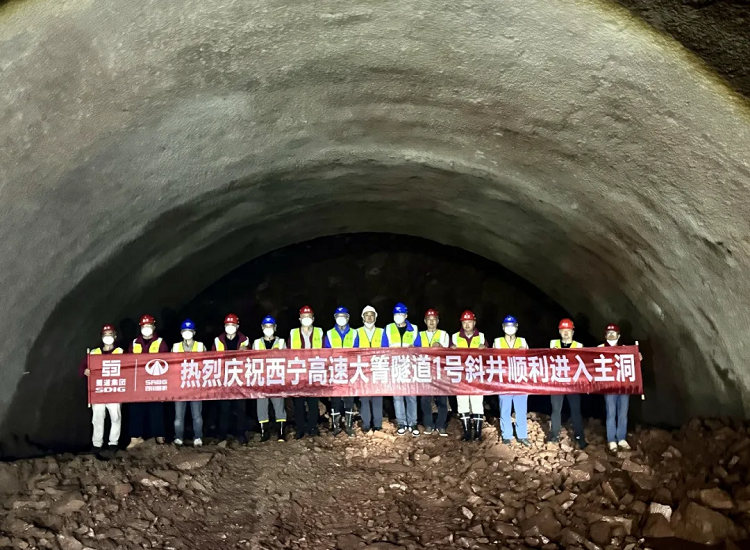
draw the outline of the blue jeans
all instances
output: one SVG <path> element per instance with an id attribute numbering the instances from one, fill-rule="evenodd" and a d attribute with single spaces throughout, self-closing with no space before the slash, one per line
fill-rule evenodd
<path id="1" fill-rule="evenodd" d="M 398 427 L 415 427 L 417 424 L 417 396 L 394 396 L 393 398 Z"/>
<path id="2" fill-rule="evenodd" d="M 605 395 L 606 413 L 606 424 L 607 438 L 608 442 L 618 442 L 626 439 L 627 433 L 627 418 L 629 406 L 629 395 L 619 395 Z"/>
<path id="3" fill-rule="evenodd" d="M 499 395 L 500 413 L 500 422 L 502 439 L 513 439 L 513 428 L 511 416 L 512 408 L 515 408 L 516 418 L 516 433 L 518 440 L 527 439 L 528 435 L 527 430 L 527 395 Z"/>
<path id="4" fill-rule="evenodd" d="M 438 407 L 437 424 L 434 420 L 432 410 L 432 406 L 433 396 L 421 396 L 421 402 L 423 417 L 423 423 L 425 428 L 440 429 L 446 429 L 448 405 L 447 396 L 435 396 L 434 399 Z"/>
<path id="5" fill-rule="evenodd" d="M 372 428 L 381 429 L 382 425 L 383 396 L 377 397 L 360 397 L 360 413 L 362 420 L 362 429 L 366 431 Z"/>
<path id="6" fill-rule="evenodd" d="M 193 431 L 195 439 L 202 439 L 203 435 L 202 401 L 191 401 L 190 404 L 192 420 Z M 175 419 L 174 424 L 175 434 L 175 438 L 182 440 L 184 437 L 184 421 L 185 413 L 188 402 L 175 402 Z"/>

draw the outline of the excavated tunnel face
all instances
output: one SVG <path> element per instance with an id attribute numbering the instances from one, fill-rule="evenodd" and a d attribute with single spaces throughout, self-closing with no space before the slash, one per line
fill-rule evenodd
<path id="1" fill-rule="evenodd" d="M 84 406 L 75 368 L 103 322 L 184 305 L 203 289 L 238 266 L 269 251 L 322 236 L 359 232 L 384 232 L 422 237 L 481 255 L 532 283 L 570 312 L 586 316 L 594 328 L 612 320 L 628 319 L 646 354 L 647 390 L 644 418 L 673 424 L 691 415 L 748 415 L 747 332 L 748 307 L 750 127 L 746 106 L 678 46 L 606 3 L 480 1 L 437 6 L 428 2 L 225 2 L 221 6 L 198 1 L 60 4 L 46 0 L 28 0 L 0 8 L 0 67 L 0 114 L 1 294 L 4 307 L 0 353 L 0 440 L 5 454 L 23 454 L 59 441 L 71 428 L 67 411 Z"/>

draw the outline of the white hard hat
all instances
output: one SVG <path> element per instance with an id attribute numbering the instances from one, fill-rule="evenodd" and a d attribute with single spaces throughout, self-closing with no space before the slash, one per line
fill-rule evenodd
<path id="1" fill-rule="evenodd" d="M 365 313 L 371 312 L 375 314 L 376 318 L 377 316 L 377 312 L 374 307 L 373 307 L 369 305 L 362 310 L 362 317 L 364 317 Z"/>

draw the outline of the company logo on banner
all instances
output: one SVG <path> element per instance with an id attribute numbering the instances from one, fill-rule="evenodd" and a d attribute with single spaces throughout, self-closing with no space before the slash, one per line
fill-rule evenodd
<path id="1" fill-rule="evenodd" d="M 94 389 L 95 393 L 100 394 L 125 393 L 127 386 L 126 379 L 121 377 L 121 371 L 122 367 L 120 359 L 102 359 L 101 377 L 96 379 Z"/>
<path id="2" fill-rule="evenodd" d="M 155 359 L 150 361 L 145 365 L 145 369 L 148 374 L 152 376 L 163 376 L 167 373 L 169 369 L 169 365 L 165 360 L 159 359 Z"/>

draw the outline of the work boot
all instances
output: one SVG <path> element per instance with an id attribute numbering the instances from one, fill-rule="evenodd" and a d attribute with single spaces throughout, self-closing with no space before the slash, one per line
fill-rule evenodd
<path id="1" fill-rule="evenodd" d="M 353 422 L 353 418 L 354 412 L 352 411 L 347 411 L 346 414 L 346 432 L 349 438 L 350 437 L 354 437 L 353 426 L 352 427 Z"/>
<path id="2" fill-rule="evenodd" d="M 341 430 L 339 416 L 341 415 L 338 413 L 332 413 L 332 430 L 333 436 L 337 436 L 340 432 Z"/>
<path id="3" fill-rule="evenodd" d="M 286 422 L 282 420 L 278 420 L 280 421 L 277 421 L 278 427 L 278 441 L 281 442 L 285 441 L 285 424 Z"/>
<path id="4" fill-rule="evenodd" d="M 575 438 L 575 441 L 577 445 L 580 450 L 584 450 L 588 445 L 588 444 L 583 436 L 579 436 Z"/>
<path id="5" fill-rule="evenodd" d="M 270 430 L 268 427 L 267 422 L 262 422 L 260 423 L 261 431 L 261 441 L 264 442 L 268 441 L 270 438 Z"/>
<path id="6" fill-rule="evenodd" d="M 468 414 L 462 414 L 460 418 L 464 429 L 463 441 L 472 441 L 472 427 L 470 417 Z"/>
<path id="7" fill-rule="evenodd" d="M 482 441 L 482 434 L 483 420 L 481 415 L 477 414 L 473 417 L 474 423 L 474 438 L 472 438 L 476 441 Z"/>

